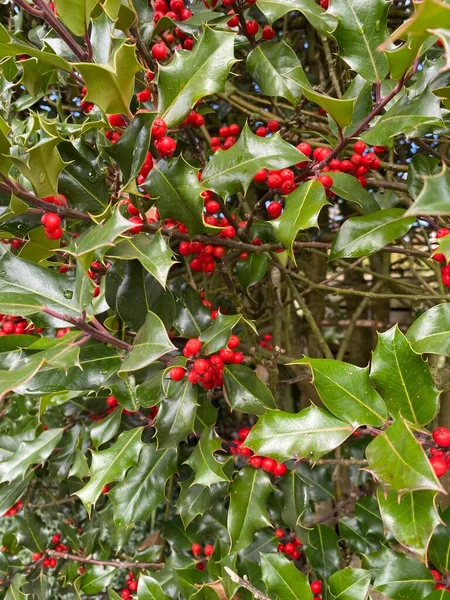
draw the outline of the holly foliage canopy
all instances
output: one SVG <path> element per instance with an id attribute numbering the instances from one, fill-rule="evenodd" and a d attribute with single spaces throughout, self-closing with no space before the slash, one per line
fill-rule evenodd
<path id="1" fill-rule="evenodd" d="M 450 591 L 450 517 L 446 473 L 450 466 L 450 265 L 450 3 L 443 0 L 193 0 L 1 0 L 0 5 L 0 510 L 0 597 L 6 600 L 84 599 L 289 600 L 444 600 Z"/>

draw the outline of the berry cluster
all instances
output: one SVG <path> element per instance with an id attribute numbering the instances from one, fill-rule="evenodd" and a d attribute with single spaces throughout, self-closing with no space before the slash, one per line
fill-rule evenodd
<path id="1" fill-rule="evenodd" d="M 430 572 L 436 582 L 435 586 L 435 590 L 445 590 L 449 592 L 450 592 L 450 582 L 442 576 L 442 575 L 438 570 L 434 569 L 430 569 Z"/>
<path id="2" fill-rule="evenodd" d="M 12 517 L 16 515 L 22 508 L 23 504 L 21 500 L 18 500 L 15 504 L 8 509 L 3 515 L 0 516 L 4 517 Z"/>
<path id="3" fill-rule="evenodd" d="M 265 137 L 270 134 L 275 133 L 279 131 L 280 127 L 279 123 L 275 120 L 269 120 L 266 127 L 262 125 L 257 127 L 256 131 L 255 129 L 255 134 L 260 137 Z"/>
<path id="4" fill-rule="evenodd" d="M 225 253 L 225 249 L 223 247 L 219 246 L 206 245 L 200 242 L 181 242 L 179 248 L 179 253 L 184 257 L 195 255 L 195 256 L 190 262 L 191 269 L 195 272 L 202 272 L 210 276 L 215 270 L 215 265 L 214 258 L 219 259 L 223 257 Z"/>
<path id="5" fill-rule="evenodd" d="M 3 238 L 2 241 L 3 244 L 9 244 L 11 245 L 11 249 L 19 249 L 24 244 L 24 240 L 19 238 L 13 237 L 15 238 Z"/>
<path id="6" fill-rule="evenodd" d="M 302 543 L 293 533 L 289 532 L 286 533 L 282 528 L 276 528 L 274 534 L 279 538 L 280 542 L 277 547 L 277 551 L 285 554 L 293 560 L 298 560 L 300 557 L 300 548 L 302 547 Z"/>
<path id="7" fill-rule="evenodd" d="M 430 463 L 437 477 L 442 477 L 450 468 L 450 450 L 443 450 L 443 448 L 450 448 L 450 430 L 445 427 L 437 427 L 432 433 L 433 440 L 438 447 L 434 447 L 430 448 Z"/>
<path id="8" fill-rule="evenodd" d="M 207 544 L 202 548 L 201 544 L 197 543 L 193 543 L 191 547 L 191 551 L 193 556 L 196 560 L 201 559 L 203 554 L 208 560 L 214 552 L 214 546 L 210 544 Z M 204 562 L 199 562 L 195 565 L 197 569 L 203 571 L 205 567 Z"/>
<path id="9" fill-rule="evenodd" d="M 179 50 L 184 49 L 190 51 L 194 45 L 194 39 L 188 35 L 178 27 L 175 27 L 173 31 L 160 36 L 163 41 L 154 44 L 151 51 L 154 59 L 158 61 L 164 60 L 168 53 L 168 47 L 172 47 L 178 39 L 179 41 L 175 48 Z M 156 0 L 154 3 L 154 15 L 153 20 L 155 24 L 164 16 L 168 17 L 174 21 L 184 21 L 188 19 L 192 16 L 192 12 L 185 6 L 183 0 L 170 0 L 170 7 L 165 0 Z"/>
<path id="10" fill-rule="evenodd" d="M 126 581 L 126 587 L 123 588 L 120 593 L 120 597 L 124 600 L 129 600 L 134 592 L 136 592 L 138 587 L 138 582 L 136 579 L 134 574 L 130 571 L 128 571 L 128 577 Z"/>
<path id="11" fill-rule="evenodd" d="M 70 547 L 66 545 L 61 543 L 62 537 L 60 533 L 56 533 L 51 537 L 50 544 L 54 546 L 54 550 L 58 552 L 70 552 Z M 45 556 L 42 565 L 44 568 L 48 568 L 52 569 L 56 567 L 57 563 L 57 559 L 54 557 Z M 36 562 L 40 561 L 45 554 L 45 553 L 33 553 L 31 557 L 32 561 Z"/>
<path id="12" fill-rule="evenodd" d="M 44 228 L 45 235 L 52 240 L 56 240 L 61 238 L 63 234 L 63 230 L 61 226 L 61 218 L 58 214 L 51 212 L 42 214 L 44 215 L 41 218 L 41 222 Z"/>
<path id="13" fill-rule="evenodd" d="M 212 137 L 210 143 L 211 147 L 214 152 L 221 149 L 226 150 L 232 147 L 236 143 L 238 134 L 240 133 L 240 127 L 235 123 L 228 126 L 225 125 L 220 128 L 217 136 Z"/>
<path id="14" fill-rule="evenodd" d="M 441 276 L 442 282 L 446 287 L 450 287 L 450 265 L 446 265 L 441 268 Z M 433 260 L 440 263 L 446 263 L 447 261 L 445 254 L 441 252 L 435 252 L 432 256 Z M 447 236 L 450 234 L 450 229 L 446 228 L 440 228 L 436 233 L 436 240 Z"/>
<path id="15" fill-rule="evenodd" d="M 256 469 L 262 468 L 265 472 L 270 473 L 277 477 L 281 477 L 285 475 L 287 471 L 287 466 L 283 463 L 279 463 L 272 458 L 260 456 L 255 456 L 252 450 L 244 445 L 245 440 L 250 432 L 250 427 L 239 428 L 238 435 L 238 440 L 233 440 L 230 445 L 230 450 L 232 454 L 242 456 L 248 458 L 248 465 Z"/>
<path id="16" fill-rule="evenodd" d="M 272 335 L 270 334 L 265 334 L 262 339 L 259 343 L 260 347 L 264 348 L 268 350 L 272 350 L 273 348 L 272 344 L 271 343 L 272 339 Z"/>
<path id="17" fill-rule="evenodd" d="M 8 315 L 0 314 L 0 323 L 1 325 L 0 336 L 9 335 L 18 335 L 26 333 L 41 333 L 45 330 L 42 328 L 35 328 L 34 323 L 27 324 L 27 321 L 23 317 L 19 316 Z"/>

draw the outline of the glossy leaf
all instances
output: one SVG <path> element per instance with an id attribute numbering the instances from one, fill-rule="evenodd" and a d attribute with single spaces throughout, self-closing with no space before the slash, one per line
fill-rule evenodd
<path id="1" fill-rule="evenodd" d="M 408 217 L 402 209 L 393 208 L 381 210 L 361 217 L 353 217 L 347 220 L 340 229 L 338 235 L 334 238 L 330 254 L 330 259 L 345 258 L 355 258 L 370 255 L 407 233 L 415 221 L 415 217 Z"/>
<path id="2" fill-rule="evenodd" d="M 0 515 L 2 515 L 10 508 L 21 498 L 34 476 L 34 472 L 31 472 L 22 479 L 15 479 L 9 484 L 5 483 L 0 488 Z"/>
<path id="3" fill-rule="evenodd" d="M 194 337 L 199 337 L 204 330 L 211 325 L 213 321 L 210 315 L 210 311 L 202 302 L 198 293 L 183 280 L 180 278 L 170 283 L 170 289 L 174 295 L 176 307 L 176 316 L 174 325 L 181 335 L 189 338 Z"/>
<path id="4" fill-rule="evenodd" d="M 368 367 L 363 368 L 331 359 L 315 359 L 306 357 L 297 362 L 310 365 L 313 376 L 312 382 L 325 406 L 338 418 L 349 423 L 355 428 L 364 425 L 380 426 L 386 421 L 387 417 L 386 407 L 382 399 L 370 384 Z"/>
<path id="5" fill-rule="evenodd" d="M 217 318 L 210 327 L 203 331 L 199 338 L 202 343 L 201 351 L 202 355 L 209 355 L 217 352 L 222 348 L 226 348 L 233 328 L 238 324 L 241 319 L 241 315 L 224 315 L 219 312 Z"/>
<path id="6" fill-rule="evenodd" d="M 55 9 L 59 17 L 76 36 L 84 36 L 88 30 L 89 18 L 93 9 L 97 3 L 97 0 L 55 0 Z"/>
<path id="7" fill-rule="evenodd" d="M 383 333 L 378 335 L 378 342 L 373 357 L 370 376 L 384 398 L 390 413 L 395 416 L 400 413 L 405 419 L 418 426 L 426 425 L 433 419 L 437 411 L 439 394 L 431 376 L 427 363 L 411 349 L 411 345 L 400 330 L 396 326 Z"/>
<path id="8" fill-rule="evenodd" d="M 326 411 L 313 405 L 296 414 L 291 414 L 280 411 L 268 411 L 260 418 L 246 439 L 246 446 L 250 447 L 255 453 L 271 457 L 279 461 L 304 457 L 316 460 L 337 447 L 350 436 L 353 430 L 352 426 L 336 418 Z"/>
<path id="9" fill-rule="evenodd" d="M 327 583 L 334 598 L 341 600 L 366 600 L 369 592 L 371 577 L 370 571 L 348 567 L 335 573 L 329 578 Z"/>
<path id="10" fill-rule="evenodd" d="M 139 578 L 138 586 L 137 595 L 138 600 L 169 600 L 169 596 L 164 593 L 159 582 L 151 576 L 147 575 L 141 574 Z"/>
<path id="11" fill-rule="evenodd" d="M 122 411 L 120 409 L 116 409 L 108 416 L 94 424 L 91 430 L 91 438 L 95 448 L 98 449 L 99 446 L 107 442 L 115 437 L 119 430 L 121 422 Z"/>
<path id="12" fill-rule="evenodd" d="M 448 572 L 450 569 L 450 510 L 448 507 L 441 516 L 443 523 L 438 525 L 433 534 L 429 546 L 429 559 L 440 572 Z"/>
<path id="13" fill-rule="evenodd" d="M 226 398 L 233 410 L 260 415 L 265 413 L 267 409 L 271 409 L 276 408 L 275 400 L 268 386 L 257 376 L 256 372 L 243 365 L 236 365 L 225 365 L 223 372 L 224 385 L 226 394 Z"/>
<path id="14" fill-rule="evenodd" d="M 268 261 L 266 253 L 253 253 L 244 258 L 239 260 L 236 264 L 236 274 L 241 288 L 245 293 L 249 294 L 249 288 L 263 279 L 267 273 L 268 267 Z"/>
<path id="15" fill-rule="evenodd" d="M 309 563 L 313 569 L 320 577 L 327 578 L 340 569 L 340 557 L 338 547 L 338 539 L 337 535 L 333 529 L 326 525 L 316 525 L 310 529 L 308 536 L 308 543 L 304 550 Z"/>
<path id="16" fill-rule="evenodd" d="M 373 585 L 375 590 L 386 595 L 394 600 L 420 600 L 433 591 L 435 582 L 428 569 L 417 561 L 409 557 L 402 555 L 395 559 L 387 562 L 382 568 L 378 570 Z"/>
<path id="17" fill-rule="evenodd" d="M 307 506 L 308 500 L 308 491 L 307 486 L 295 468 L 287 471 L 286 475 L 280 480 L 279 486 L 283 493 L 283 500 L 281 516 L 284 521 L 294 532 Z"/>
<path id="18" fill-rule="evenodd" d="M 296 568 L 293 563 L 279 553 L 277 554 L 261 554 L 261 560 L 262 578 L 272 599 L 276 600 L 312 600 L 313 596 L 309 584 L 307 577 Z"/>
<path id="19" fill-rule="evenodd" d="M 358 204 L 362 208 L 364 213 L 369 213 L 376 212 L 380 208 L 373 195 L 364 189 L 356 178 L 348 174 L 336 172 L 332 174 L 333 184 L 331 190 L 342 198 L 350 202 Z"/>
<path id="20" fill-rule="evenodd" d="M 222 442 L 215 432 L 213 428 L 205 428 L 202 433 L 200 439 L 191 455 L 186 462 L 194 472 L 194 479 L 191 485 L 197 485 L 208 486 L 228 480 L 223 470 L 223 464 L 215 458 L 214 453 L 222 449 Z"/>
<path id="21" fill-rule="evenodd" d="M 450 28 L 450 9 L 448 5 L 440 0 L 425 0 L 415 7 L 415 10 L 410 19 L 408 19 L 390 36 L 389 41 L 393 41 L 400 38 L 406 39 L 403 37 L 407 35 L 421 39 L 426 36 L 427 32 L 431 29 L 442 28 L 446 29 Z"/>
<path id="22" fill-rule="evenodd" d="M 414 203 L 409 208 L 406 214 L 419 215 L 446 215 L 450 214 L 450 209 L 446 200 L 448 194 L 450 194 L 450 175 L 444 162 L 442 170 L 435 174 L 425 174 L 421 175 L 423 186 Z"/>
<path id="23" fill-rule="evenodd" d="M 406 334 L 406 338 L 410 343 L 413 350 L 418 353 L 425 353 L 442 354 L 450 357 L 450 340 L 449 336 L 450 328 L 450 304 L 440 304 L 433 307 L 424 313 L 411 325 Z"/>
<path id="24" fill-rule="evenodd" d="M 181 488 L 176 506 L 185 528 L 199 515 L 206 514 L 225 490 L 226 484 L 215 484 L 210 487 L 199 485 L 192 485 L 193 477 L 191 479 L 180 483 Z"/>
<path id="25" fill-rule="evenodd" d="M 188 434 L 194 431 L 195 418 L 196 414 L 198 393 L 197 386 L 191 384 L 187 381 L 183 381 L 178 389 L 174 390 L 174 396 L 170 396 L 161 403 L 157 417 L 156 423 L 158 446 L 159 449 L 176 447 L 179 443 L 187 438 Z"/>
<path id="26" fill-rule="evenodd" d="M 272 226 L 274 227 L 277 239 L 285 246 L 288 251 L 290 257 L 295 263 L 295 257 L 293 251 L 293 244 L 299 231 L 313 227 L 318 227 L 318 217 L 322 208 L 329 203 L 326 197 L 324 188 L 322 184 L 315 180 L 311 180 L 302 184 L 293 192 L 286 197 L 286 203 L 285 208 L 281 216 L 277 219 L 271 221 Z"/>
<path id="27" fill-rule="evenodd" d="M 369 464 L 369 468 L 382 483 L 395 491 L 403 493 L 409 490 L 429 490 L 442 491 L 441 487 L 428 460 L 422 447 L 416 439 L 407 423 L 403 418 L 399 417 L 395 422 L 373 440 L 366 449 L 366 456 Z"/>
<path id="28" fill-rule="evenodd" d="M 275 21 L 291 11 L 299 11 L 304 15 L 315 29 L 322 33 L 331 32 L 336 27 L 337 21 L 335 17 L 321 8 L 312 0 L 283 0 L 280 2 L 272 0 L 258 0 L 257 5 L 271 25 Z"/>

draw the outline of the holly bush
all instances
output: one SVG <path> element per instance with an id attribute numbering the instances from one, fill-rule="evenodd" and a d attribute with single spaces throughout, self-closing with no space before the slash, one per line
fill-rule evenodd
<path id="1" fill-rule="evenodd" d="M 9 600 L 81 599 L 292 600 L 445 600 L 450 590 L 450 511 L 445 489 L 450 462 L 450 159 L 450 3 L 443 0 L 193 0 L 1 0 L 0 5 L 0 415 L 0 597 Z"/>

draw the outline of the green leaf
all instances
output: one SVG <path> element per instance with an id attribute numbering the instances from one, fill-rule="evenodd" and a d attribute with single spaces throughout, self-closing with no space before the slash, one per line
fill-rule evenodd
<path id="1" fill-rule="evenodd" d="M 164 593 L 159 582 L 151 576 L 141 574 L 139 578 L 137 594 L 138 592 L 138 600 L 170 600 L 168 596 Z"/>
<path id="2" fill-rule="evenodd" d="M 227 527 L 231 542 L 231 551 L 238 552 L 251 544 L 255 532 L 265 527 L 272 526 L 267 511 L 267 500 L 273 489 L 270 478 L 263 470 L 245 466 L 238 474 L 230 487 L 230 504 L 228 514 Z"/>
<path id="3" fill-rule="evenodd" d="M 330 260 L 341 258 L 355 258 L 370 255 L 407 233 L 415 221 L 415 217 L 408 217 L 403 209 L 392 208 L 382 210 L 363 216 L 350 218 L 343 224 L 333 241 L 330 253 Z"/>
<path id="4" fill-rule="evenodd" d="M 105 450 L 100 452 L 92 451 L 92 458 L 90 470 L 91 475 L 88 483 L 80 490 L 75 493 L 81 499 L 89 514 L 90 514 L 92 507 L 100 496 L 104 485 L 108 484 L 114 481 L 122 480 L 125 476 L 128 469 L 137 464 L 142 447 L 141 437 L 142 431 L 141 426 L 133 429 L 123 432 L 112 446 Z"/>
<path id="5" fill-rule="evenodd" d="M 201 183 L 204 189 L 209 189 L 224 197 L 240 192 L 245 194 L 255 175 L 261 168 L 274 169 L 281 169 L 303 161 L 308 161 L 306 157 L 293 146 L 281 139 L 279 133 L 273 135 L 269 138 L 261 138 L 252 133 L 247 123 L 234 146 L 227 150 L 215 153 L 202 172 Z"/>
<path id="6" fill-rule="evenodd" d="M 258 8 L 260 9 L 270 24 L 292 11 L 300 11 L 308 20 L 314 29 L 316 29 L 321 33 L 331 32 L 335 29 L 337 22 L 336 18 L 329 12 L 325 11 L 321 8 L 312 0 L 259 0 L 257 3 Z"/>
<path id="7" fill-rule="evenodd" d="M 345 516 L 340 518 L 339 523 L 339 531 L 340 535 L 345 541 L 345 545 L 352 551 L 356 553 L 365 555 L 371 552 L 378 550 L 380 547 L 379 541 L 372 537 L 365 535 L 359 522 L 356 518 Z"/>
<path id="8" fill-rule="evenodd" d="M 366 496 L 357 502 L 355 506 L 355 515 L 363 530 L 366 535 L 372 534 L 379 538 L 384 538 L 384 530 L 378 503 L 374 496 Z"/>
<path id="9" fill-rule="evenodd" d="M 197 40 L 193 50 L 189 52 L 175 52 L 168 65 L 159 65 L 158 80 L 159 99 L 158 104 L 160 115 L 166 122 L 170 129 L 184 120 L 195 105 L 202 98 L 225 90 L 225 84 L 231 68 L 235 62 L 233 49 L 234 45 L 235 33 L 211 29 L 208 25 L 204 25 L 202 31 Z"/>
<path id="10" fill-rule="evenodd" d="M 2 515 L 10 508 L 21 498 L 34 476 L 34 472 L 32 471 L 22 479 L 15 479 L 11 483 L 0 486 L 0 515 Z"/>
<path id="11" fill-rule="evenodd" d="M 111 57 L 108 63 L 104 64 L 82 63 L 75 63 L 74 66 L 80 73 L 85 82 L 87 93 L 84 100 L 96 104 L 106 113 L 124 113 L 129 114 L 129 107 L 134 91 L 134 74 L 143 69 L 137 60 L 134 45 L 123 44 Z"/>
<path id="12" fill-rule="evenodd" d="M 417 199 L 425 184 L 424 176 L 434 175 L 440 171 L 439 162 L 438 158 L 423 155 L 421 154 L 415 154 L 409 164 L 408 168 L 407 179 L 408 191 L 412 198 Z"/>
<path id="13" fill-rule="evenodd" d="M 179 386 L 173 386 L 176 388 L 175 397 L 170 396 L 163 401 L 160 406 L 156 421 L 157 437 L 159 449 L 176 447 L 179 443 L 187 438 L 188 434 L 194 431 L 195 419 L 197 406 L 198 390 L 196 385 L 192 385 L 188 381 L 184 381 Z"/>
<path id="14" fill-rule="evenodd" d="M 401 413 L 403 417 L 415 425 L 420 426 L 428 424 L 435 416 L 438 406 L 439 393 L 434 383 L 427 364 L 421 357 L 413 351 L 410 344 L 397 325 L 385 332 L 378 335 L 378 342 L 373 357 L 370 376 L 382 395 L 388 407 L 389 412 L 394 416 Z"/>
<path id="15" fill-rule="evenodd" d="M 19 478 L 23 479 L 29 466 L 39 464 L 44 464 L 62 437 L 63 428 L 45 430 L 34 440 L 20 442 L 16 452 L 7 460 L 0 463 L 0 483 L 12 481 Z"/>
<path id="16" fill-rule="evenodd" d="M 109 493 L 114 509 L 114 518 L 118 527 L 127 527 L 139 521 L 146 521 L 152 513 L 165 499 L 165 489 L 167 480 L 177 471 L 177 457 L 175 449 L 156 450 L 156 444 L 147 444 L 142 447 L 137 466 L 130 469 L 123 482 L 115 486 Z"/>
<path id="17" fill-rule="evenodd" d="M 91 429 L 91 438 L 95 448 L 98 449 L 99 446 L 109 441 L 115 437 L 119 430 L 121 422 L 122 412 L 119 408 L 103 419 L 94 424 Z"/>
<path id="18" fill-rule="evenodd" d="M 95 595 L 104 590 L 111 582 L 117 570 L 114 566 L 108 566 L 94 565 L 89 567 L 88 571 L 84 573 L 78 585 L 85 595 Z"/>
<path id="19" fill-rule="evenodd" d="M 116 244 L 107 254 L 111 258 L 127 260 L 137 259 L 148 272 L 165 288 L 168 274 L 173 264 L 174 255 L 165 237 L 164 238 L 159 231 L 152 236 L 142 233 L 128 238 Z"/>
<path id="20" fill-rule="evenodd" d="M 246 439 L 246 446 L 250 447 L 255 453 L 272 457 L 279 461 L 304 457 L 316 460 L 337 447 L 350 436 L 353 430 L 352 426 L 336 418 L 326 411 L 313 405 L 295 414 L 286 413 L 281 411 L 268 411 L 260 418 Z"/>
<path id="21" fill-rule="evenodd" d="M 420 174 L 423 186 L 414 203 L 408 209 L 407 214 L 416 215 L 450 215 L 450 209 L 447 200 L 450 190 L 450 175 L 447 166 L 443 162 L 442 170 L 435 174 Z"/>
<path id="22" fill-rule="evenodd" d="M 329 203 L 326 197 L 323 185 L 316 180 L 311 180 L 300 185 L 285 199 L 285 208 L 281 216 L 269 223 L 274 227 L 277 239 L 285 246 L 291 259 L 295 262 L 295 257 L 293 251 L 293 244 L 299 231 L 313 227 L 318 227 L 318 217 L 322 208 Z"/>
<path id="23" fill-rule="evenodd" d="M 442 515 L 443 524 L 438 525 L 434 532 L 429 545 L 429 561 L 434 564 L 437 569 L 442 572 L 449 572 L 450 568 L 450 509 L 447 508 Z"/>
<path id="24" fill-rule="evenodd" d="M 441 28 L 446 29 L 450 29 L 450 7 L 446 3 L 439 0 L 425 0 L 415 6 L 415 10 L 410 18 L 403 23 L 390 37 L 387 43 L 400 39 L 405 39 L 405 35 L 416 37 L 420 40 L 427 36 L 427 32 L 432 29 Z"/>
<path id="25" fill-rule="evenodd" d="M 377 48 L 388 37 L 387 22 L 387 14 L 390 4 L 382 0 L 334 0 L 330 11 L 338 17 L 338 25 L 332 34 L 339 46 L 339 56 L 355 71 L 365 79 L 371 82 L 383 81 L 388 71 L 388 64 L 385 55 Z"/>
<path id="26" fill-rule="evenodd" d="M 294 532 L 308 504 L 308 493 L 307 486 L 296 469 L 290 469 L 280 481 L 279 486 L 283 493 L 283 499 L 281 516 L 284 521 Z"/>
<path id="27" fill-rule="evenodd" d="M 232 330 L 241 320 L 241 315 L 224 315 L 219 312 L 217 318 L 210 327 L 203 331 L 199 338 L 202 343 L 201 353 L 204 355 L 212 354 L 227 346 Z"/>
<path id="28" fill-rule="evenodd" d="M 376 212 L 380 208 L 373 195 L 365 190 L 354 176 L 344 173 L 333 172 L 332 174 L 333 184 L 331 190 L 340 197 L 349 202 L 355 203 L 362 207 L 364 213 L 371 213 Z"/>
<path id="29" fill-rule="evenodd" d="M 137 334 L 132 348 L 126 356 L 119 373 L 124 373 L 141 369 L 154 362 L 164 355 L 176 348 L 170 341 L 163 323 L 157 315 L 149 310 L 144 324 Z"/>
<path id="30" fill-rule="evenodd" d="M 191 467 L 194 472 L 194 479 L 191 485 L 195 484 L 210 487 L 214 484 L 228 480 L 223 470 L 223 463 L 218 461 L 213 453 L 222 450 L 222 440 L 215 432 L 214 428 L 205 428 L 202 433 L 200 439 L 191 455 L 185 462 Z"/>
<path id="31" fill-rule="evenodd" d="M 236 264 L 236 274 L 241 288 L 247 295 L 249 292 L 249 288 L 263 279 L 267 273 L 268 267 L 268 261 L 266 253 L 251 253 L 245 258 L 238 260 Z"/>
<path id="32" fill-rule="evenodd" d="M 276 408 L 275 400 L 269 388 L 257 375 L 255 371 L 243 365 L 225 365 L 223 372 L 224 385 L 226 394 L 226 398 L 233 410 L 259 415 L 265 414 L 266 410 Z"/>
<path id="33" fill-rule="evenodd" d="M 335 573 L 329 578 L 327 583 L 334 598 L 341 600 L 367 600 L 371 579 L 370 571 L 348 567 Z"/>
<path id="34" fill-rule="evenodd" d="M 182 336 L 190 338 L 193 337 L 199 337 L 204 330 L 212 324 L 212 320 L 210 314 L 210 310 L 203 304 L 198 292 L 188 285 L 184 279 L 180 278 L 170 283 L 170 289 L 175 296 L 176 308 L 176 318 L 174 324 L 175 327 Z"/>
<path id="35" fill-rule="evenodd" d="M 296 568 L 293 563 L 281 554 L 261 554 L 261 560 L 262 578 L 272 599 L 277 600 L 312 600 L 313 596 L 309 584 L 307 577 Z"/>
<path id="36" fill-rule="evenodd" d="M 368 367 L 364 368 L 359 367 L 332 359 L 317 359 L 306 357 L 298 361 L 299 364 L 309 364 L 313 375 L 313 384 L 325 406 L 338 418 L 349 423 L 355 428 L 364 425 L 380 426 L 386 421 L 387 417 L 386 407 L 381 397 L 373 388 L 370 383 Z"/>
<path id="37" fill-rule="evenodd" d="M 444 588 L 437 591 L 432 592 L 431 594 L 426 596 L 425 600 L 447 600 L 447 598 L 448 590 Z"/>
<path id="38" fill-rule="evenodd" d="M 316 525 L 310 529 L 308 537 L 308 543 L 304 550 L 308 561 L 313 569 L 320 577 L 327 578 L 340 569 L 340 558 L 338 546 L 338 537 L 335 531 L 330 527 L 326 525 Z"/>
<path id="39" fill-rule="evenodd" d="M 54 0 L 55 8 L 58 16 L 67 27 L 77 36 L 85 36 L 88 30 L 89 19 L 92 11 L 99 0 Z"/>
<path id="40" fill-rule="evenodd" d="M 192 235 L 204 233 L 206 229 L 203 219 L 203 211 L 204 201 L 200 194 L 203 190 L 198 181 L 198 170 L 187 163 L 181 155 L 172 161 L 161 160 L 155 164 L 150 172 L 149 176 L 143 186 L 152 197 L 156 199 L 155 203 L 160 213 L 161 220 L 169 218 L 182 222 Z"/>
<path id="41" fill-rule="evenodd" d="M 441 354 L 450 357 L 450 304 L 440 304 L 423 313 L 411 326 L 406 333 L 406 338 L 410 343 L 413 350 L 418 353 L 424 353 Z"/>
<path id="42" fill-rule="evenodd" d="M 26 600 L 30 596 L 21 591 L 21 587 L 25 586 L 26 580 L 25 576 L 18 573 L 14 576 L 12 581 L 7 590 L 5 596 L 5 600 Z"/>
<path id="43" fill-rule="evenodd" d="M 223 483 L 215 484 L 210 487 L 206 487 L 201 485 L 192 485 L 193 480 L 193 476 L 188 480 L 180 483 L 180 491 L 176 507 L 186 529 L 196 516 L 206 514 L 224 493 L 228 486 Z"/>
<path id="44" fill-rule="evenodd" d="M 366 455 L 369 464 L 369 468 L 383 484 L 400 493 L 417 490 L 431 490 L 442 491 L 441 487 L 422 447 L 413 434 L 407 422 L 400 415 L 397 420 L 367 446 Z"/>
<path id="45" fill-rule="evenodd" d="M 422 561 L 426 561 L 427 552 L 431 537 L 435 529 L 441 523 L 436 507 L 436 491 L 423 490 L 408 492 L 401 496 L 396 492 L 387 492 L 380 487 L 377 492 L 378 501 L 385 529 L 393 535 L 399 543 L 406 547 L 408 551 L 418 555 Z"/>
<path id="46" fill-rule="evenodd" d="M 15 521 L 17 528 L 15 533 L 18 544 L 25 547 L 33 552 L 42 552 L 48 546 L 48 539 L 46 539 L 45 528 L 42 519 L 34 513 L 30 511 L 25 511 L 24 513 L 15 517 Z"/>
<path id="47" fill-rule="evenodd" d="M 122 192 L 138 193 L 135 181 L 144 162 L 149 148 L 152 124 L 156 116 L 156 113 L 137 113 L 116 144 L 105 147 L 105 152 L 115 160 L 118 164 L 122 173 Z"/>
<path id="48" fill-rule="evenodd" d="M 376 573 L 375 581 L 373 585 L 375 590 L 386 595 L 393 600 L 421 600 L 433 591 L 435 582 L 429 570 L 421 563 L 409 557 L 403 555 L 388 562 L 380 569 Z"/>

